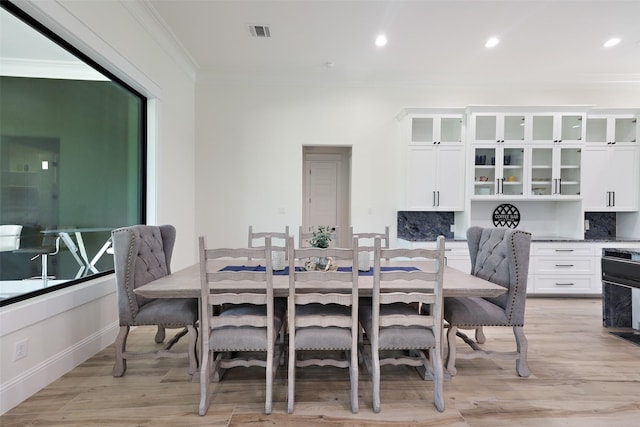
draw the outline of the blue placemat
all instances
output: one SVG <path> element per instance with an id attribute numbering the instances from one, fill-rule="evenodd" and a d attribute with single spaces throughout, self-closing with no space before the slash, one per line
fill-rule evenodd
<path id="1" fill-rule="evenodd" d="M 218 271 L 254 271 L 258 272 L 266 270 L 265 266 L 260 265 L 254 266 L 227 266 Z M 380 271 L 414 271 L 419 270 L 418 268 L 409 266 L 405 267 L 401 266 L 383 266 Z M 289 275 L 289 268 L 288 266 L 283 269 L 285 270 L 274 271 L 273 274 L 276 275 Z M 360 271 L 358 275 L 365 276 L 373 276 L 373 267 L 368 271 Z M 351 267 L 338 267 L 337 271 L 346 272 L 351 272 Z M 302 267 L 296 267 L 296 271 L 304 271 Z"/>

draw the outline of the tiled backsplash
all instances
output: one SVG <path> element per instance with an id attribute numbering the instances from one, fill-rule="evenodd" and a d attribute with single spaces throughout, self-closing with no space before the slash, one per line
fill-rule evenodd
<path id="1" fill-rule="evenodd" d="M 616 238 L 616 212 L 585 212 L 585 218 L 589 223 L 589 229 L 585 231 L 585 239 L 597 239 L 607 240 Z"/>
<path id="2" fill-rule="evenodd" d="M 443 235 L 446 239 L 452 239 L 455 234 L 451 231 L 451 227 L 454 223 L 454 212 L 433 212 L 411 211 L 399 211 L 397 218 L 397 237 L 403 239 L 411 241 L 428 241 L 435 240 L 439 235 Z"/>

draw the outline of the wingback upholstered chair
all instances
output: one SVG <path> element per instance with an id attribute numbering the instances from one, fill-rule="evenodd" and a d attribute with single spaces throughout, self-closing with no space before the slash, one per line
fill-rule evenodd
<path id="1" fill-rule="evenodd" d="M 114 266 L 116 279 L 120 329 L 114 345 L 116 358 L 112 376 L 123 376 L 127 368 L 127 359 L 170 357 L 189 357 L 189 373 L 193 374 L 197 369 L 197 359 L 196 355 L 197 333 L 195 326 L 198 316 L 198 306 L 197 299 L 149 299 L 134 293 L 134 289 L 171 273 L 170 264 L 176 236 L 176 229 L 170 225 L 157 226 L 137 225 L 111 231 L 114 251 Z M 162 350 L 143 353 L 126 352 L 126 343 L 130 326 L 157 325 L 159 329 L 155 339 L 158 344 L 164 340 L 165 328 L 183 328 Z M 189 338 L 188 352 L 170 352 L 171 347 L 186 333 Z"/>
<path id="2" fill-rule="evenodd" d="M 503 228 L 490 228 L 470 227 L 467 232 L 467 238 L 472 268 L 471 274 L 507 288 L 507 292 L 500 296 L 491 298 L 469 297 L 446 297 L 444 303 L 444 317 L 450 327 L 447 335 L 448 349 L 446 368 L 452 376 L 456 374 L 455 359 L 490 358 L 516 360 L 516 371 L 519 376 L 527 377 L 530 373 L 527 361 L 527 341 L 523 331 L 525 312 L 527 280 L 530 250 L 531 234 L 526 232 Z M 517 347 L 515 352 L 496 352 L 483 350 L 471 339 L 458 329 L 476 329 L 484 326 L 508 326 L 513 328 Z M 475 351 L 456 353 L 456 335 L 460 336 Z"/>

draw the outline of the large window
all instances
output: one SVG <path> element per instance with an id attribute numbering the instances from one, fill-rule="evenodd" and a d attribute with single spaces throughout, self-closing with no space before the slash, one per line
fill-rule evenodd
<path id="1" fill-rule="evenodd" d="M 114 270 L 110 246 L 110 232 L 113 228 L 144 222 L 146 99 L 10 4 L 3 0 L 0 12 L 0 306 L 81 282 Z"/>

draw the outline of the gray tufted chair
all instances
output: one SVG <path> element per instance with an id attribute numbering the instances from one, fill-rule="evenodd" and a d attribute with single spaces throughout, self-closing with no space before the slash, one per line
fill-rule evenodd
<path id="1" fill-rule="evenodd" d="M 197 299 L 149 299 L 134 293 L 134 289 L 171 273 L 170 265 L 176 234 L 175 228 L 170 225 L 156 226 L 137 225 L 118 229 L 112 231 L 112 241 L 114 252 L 114 264 L 116 280 L 120 329 L 115 344 L 116 361 L 113 370 L 113 376 L 123 376 L 127 368 L 127 359 L 170 357 L 174 358 L 189 357 L 189 373 L 193 374 L 197 369 L 196 347 L 197 341 L 197 331 L 195 327 L 198 317 L 198 306 Z M 164 342 L 166 328 L 183 328 L 162 350 L 143 353 L 126 352 L 126 343 L 130 326 L 157 325 L 158 329 L 155 339 L 156 343 Z M 171 352 L 171 347 L 186 333 L 189 338 L 188 352 Z"/>
<path id="2" fill-rule="evenodd" d="M 456 375 L 455 359 L 491 358 L 516 360 L 516 371 L 519 376 L 526 377 L 530 374 L 527 362 L 527 341 L 523 331 L 526 299 L 527 280 L 529 261 L 531 234 L 526 232 L 503 228 L 488 228 L 472 227 L 466 232 L 472 267 L 471 274 L 507 288 L 507 293 L 491 298 L 469 297 L 445 297 L 444 302 L 444 317 L 450 326 L 447 334 L 448 350 L 446 368 L 451 375 Z M 502 352 L 486 351 L 479 347 L 477 343 L 458 330 L 461 329 L 477 329 L 484 326 L 509 326 L 513 328 L 517 347 L 516 352 Z M 459 336 L 475 351 L 456 353 L 456 336 Z"/>

